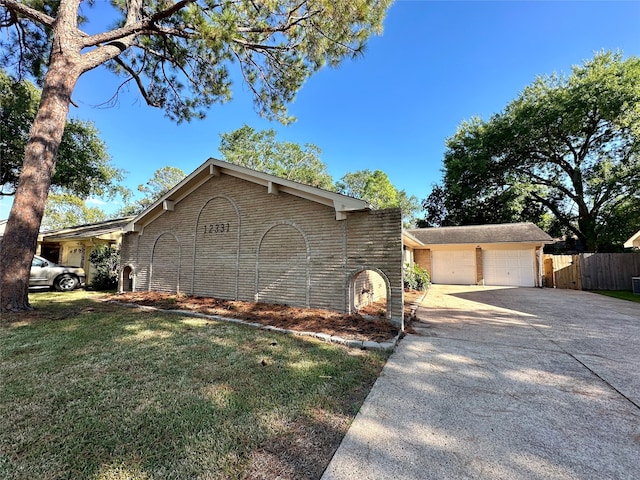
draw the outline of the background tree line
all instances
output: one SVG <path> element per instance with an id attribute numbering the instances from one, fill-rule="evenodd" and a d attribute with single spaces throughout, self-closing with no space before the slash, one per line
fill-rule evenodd
<path id="1" fill-rule="evenodd" d="M 442 182 L 434 187 L 422 204 L 425 214 L 419 225 L 423 227 L 528 221 L 535 223 L 552 235 L 575 238 L 585 251 L 615 251 L 621 249 L 622 243 L 640 228 L 640 60 L 636 57 L 623 58 L 622 53 L 600 52 L 594 58 L 574 67 L 568 76 L 557 74 L 539 77 L 501 111 L 487 120 L 476 118 L 462 122 L 455 134 L 446 141 Z"/>
<path id="2" fill-rule="evenodd" d="M 640 64 L 636 57 L 624 59 L 621 53 L 602 52 L 580 66 L 574 67 L 571 76 L 554 75 L 538 78 L 501 112 L 485 121 L 477 117 L 461 123 L 455 135 L 446 140 L 443 179 L 420 204 L 417 198 L 394 186 L 383 171 L 366 169 L 347 173 L 335 183 L 321 157 L 321 148 L 315 145 L 278 141 L 274 129 L 258 131 L 247 125 L 220 136 L 219 151 L 223 160 L 302 183 L 364 199 L 377 208 L 402 207 L 405 227 L 422 227 L 532 221 L 553 236 L 576 238 L 586 251 L 616 251 L 640 226 L 639 106 Z M 156 171 L 147 183 L 138 186 L 138 198 L 121 184 L 124 172 L 112 166 L 106 146 L 91 123 L 71 119 L 66 128 L 43 222 L 44 227 L 50 229 L 104 220 L 108 216 L 102 209 L 86 203 L 89 196 L 121 197 L 124 205 L 115 216 L 138 214 L 184 178 L 185 173 L 177 167 L 166 166 Z M 3 135 L 0 195 L 11 195 L 15 189 L 20 170 L 21 155 L 39 99 L 39 90 L 29 81 L 18 82 L 4 72 L 0 72 L 2 88 L 2 121 L 7 135 Z"/>
<path id="3" fill-rule="evenodd" d="M 602 52 L 580 66 L 576 66 L 570 76 L 554 75 L 538 78 L 501 112 L 485 121 L 477 117 L 461 123 L 456 134 L 446 140 L 443 179 L 419 205 L 417 198 L 394 186 L 383 171 L 366 169 L 347 173 L 335 183 L 321 157 L 321 148 L 315 145 L 278 141 L 274 129 L 258 131 L 247 125 L 220 136 L 219 151 L 223 160 L 302 183 L 364 199 L 377 208 L 402 207 L 405 227 L 460 225 L 532 221 L 554 236 L 576 237 L 586 251 L 614 251 L 640 227 L 640 169 L 638 157 L 640 67 L 637 57 L 624 59 L 621 53 Z M 147 183 L 138 186 L 138 198 L 121 184 L 125 172 L 113 167 L 106 147 L 92 123 L 72 119 L 67 122 L 43 222 L 43 228 L 52 229 L 104 220 L 109 215 L 100 208 L 86 203 L 90 196 L 121 197 L 124 205 L 115 216 L 138 214 L 184 178 L 185 173 L 177 167 L 166 166 L 156 171 Z M 22 154 L 40 97 L 38 88 L 29 81 L 18 81 L 0 70 L 3 130 L 0 195 L 10 195 L 15 191 L 20 171 Z"/>
<path id="4" fill-rule="evenodd" d="M 180 182 L 187 174 L 176 166 L 165 166 L 155 171 L 147 182 L 138 186 L 136 193 L 121 184 L 126 172 L 113 166 L 107 147 L 93 123 L 70 119 L 67 123 L 61 144 L 42 223 L 42 229 L 51 230 L 77 225 L 100 222 L 110 217 L 121 217 L 138 214 Z M 285 141 L 277 141 L 275 129 L 257 131 L 247 124 L 234 131 L 221 134 L 219 149 L 221 160 L 312 186 L 361 198 L 377 208 L 402 207 L 406 226 L 414 226 L 420 206 L 418 198 L 396 188 L 382 170 L 363 170 L 347 173 L 336 183 L 329 173 L 327 164 L 321 160 L 321 148 L 311 143 L 302 145 Z M 3 133 L 0 143 L 0 154 L 3 161 L 0 167 L 0 195 L 10 196 L 15 193 L 21 169 L 24 150 L 40 99 L 40 90 L 31 82 L 26 80 L 18 81 L 0 69 L 0 109 Z M 123 205 L 117 212 L 109 213 L 92 202 L 97 196 L 98 202 L 119 199 Z"/>
<path id="5" fill-rule="evenodd" d="M 418 197 L 408 195 L 405 191 L 395 187 L 385 173 L 380 170 L 363 170 L 347 173 L 336 183 L 329 173 L 327 164 L 321 160 L 321 149 L 313 144 L 300 145 L 296 143 L 277 140 L 274 129 L 258 131 L 247 125 L 234 131 L 222 134 L 219 149 L 222 160 L 300 183 L 364 199 L 377 209 L 400 207 L 403 211 L 405 226 L 413 226 L 417 221 L 416 215 L 420 208 Z M 50 195 L 42 224 L 50 228 L 57 228 L 103 220 L 108 215 L 98 207 L 89 207 L 84 199 L 71 193 L 55 193 Z M 149 181 L 136 187 L 141 197 L 134 199 L 134 193 L 120 186 L 118 192 L 122 197 L 125 205 L 113 215 L 125 216 L 138 214 L 180 182 L 187 175 L 179 167 L 165 166 L 155 171 Z"/>

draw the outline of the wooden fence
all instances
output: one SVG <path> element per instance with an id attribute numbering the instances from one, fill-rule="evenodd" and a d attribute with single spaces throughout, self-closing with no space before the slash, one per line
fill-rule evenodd
<path id="1" fill-rule="evenodd" d="M 640 277 L 640 253 L 586 253 L 577 255 L 544 255 L 544 286 L 567 289 L 586 290 L 632 290 L 632 277 Z"/>

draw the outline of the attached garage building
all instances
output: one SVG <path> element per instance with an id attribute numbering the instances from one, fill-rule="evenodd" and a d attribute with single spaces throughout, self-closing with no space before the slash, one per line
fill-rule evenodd
<path id="1" fill-rule="evenodd" d="M 161 291 L 236 300 L 286 304 L 292 306 L 329 309 L 352 313 L 368 298 L 387 297 L 387 317 L 401 327 L 403 322 L 402 229 L 400 209 L 376 210 L 363 201 L 210 158 L 174 188 L 127 225 L 122 245 L 120 291 Z"/>
<path id="2" fill-rule="evenodd" d="M 438 284 L 467 284 L 534 287 L 542 285 L 542 249 L 546 243 L 551 243 L 552 238 L 532 223 L 507 224 L 433 228 L 409 230 L 405 236 L 405 249 L 409 249 L 414 261 L 430 273 L 432 282 Z"/>

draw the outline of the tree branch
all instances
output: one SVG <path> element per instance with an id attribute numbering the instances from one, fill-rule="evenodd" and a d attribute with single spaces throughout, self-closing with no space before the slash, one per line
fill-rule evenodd
<path id="1" fill-rule="evenodd" d="M 0 0 L 0 6 L 4 6 L 8 10 L 12 12 L 18 13 L 36 22 L 49 27 L 53 27 L 55 22 L 54 18 L 46 14 L 15 0 Z"/>
<path id="2" fill-rule="evenodd" d="M 243 27 L 236 29 L 240 33 L 268 33 L 270 34 L 288 31 L 292 28 L 312 18 L 320 13 L 319 10 L 311 12 L 296 18 L 292 21 L 292 16 L 293 12 L 299 9 L 305 2 L 304 2 L 297 7 L 289 12 L 288 17 L 286 22 L 278 26 L 268 28 L 264 27 L 259 28 L 253 27 Z"/>
<path id="3" fill-rule="evenodd" d="M 154 24 L 159 21 L 168 18 L 172 15 L 191 3 L 195 3 L 197 0 L 181 0 L 170 7 L 154 14 L 149 17 L 140 19 L 136 21 L 129 21 L 135 17 L 129 11 L 126 25 L 122 27 L 106 32 L 86 37 L 82 43 L 83 47 L 89 47 L 116 41 L 121 40 L 132 35 L 146 33 L 162 32 L 162 28 Z M 11 0 L 0 0 L 1 1 L 13 1 Z"/>
<path id="4" fill-rule="evenodd" d="M 536 174 L 531 171 L 527 170 L 522 170 L 516 169 L 520 174 L 528 177 L 533 180 L 533 185 L 539 185 L 554 188 L 559 190 L 573 200 L 577 202 L 578 198 L 576 194 L 563 185 L 554 181 L 541 176 Z"/>
<path id="5" fill-rule="evenodd" d="M 148 105 L 155 107 L 161 107 L 161 105 L 153 101 L 149 95 L 138 73 L 132 67 L 127 64 L 119 57 L 115 57 L 114 60 L 120 66 L 131 75 L 131 79 L 135 81 L 137 86 Z"/>
<path id="6" fill-rule="evenodd" d="M 295 46 L 268 45 L 257 43 L 249 42 L 241 38 L 234 37 L 232 40 L 243 47 L 249 49 L 256 51 L 265 50 L 275 50 L 286 51 L 295 48 Z"/>
<path id="7" fill-rule="evenodd" d="M 530 195 L 537 201 L 544 206 L 551 210 L 554 215 L 566 226 L 574 233 L 579 237 L 583 236 L 579 229 L 572 224 L 572 218 L 566 215 L 560 210 L 556 204 L 534 192 L 530 192 Z"/>

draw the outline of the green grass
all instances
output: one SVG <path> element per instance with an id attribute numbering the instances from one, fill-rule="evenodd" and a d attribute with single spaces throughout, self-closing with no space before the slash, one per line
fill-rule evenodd
<path id="1" fill-rule="evenodd" d="M 258 470 L 267 478 L 318 478 L 387 358 L 384 354 L 353 350 L 312 340 L 266 332 L 232 324 L 156 312 L 143 311 L 96 301 L 100 294 L 83 291 L 70 293 L 40 293 L 30 296 L 35 312 L 18 315 L 4 315 L 0 327 L 0 479 L 44 479 L 73 478 L 91 479 L 212 478 L 228 479 L 253 477 Z"/>
<path id="2" fill-rule="evenodd" d="M 616 298 L 630 301 L 640 303 L 640 295 L 636 295 L 631 291 L 624 291 L 622 290 L 618 291 L 598 290 L 594 290 L 593 293 L 595 293 L 607 296 Z"/>

